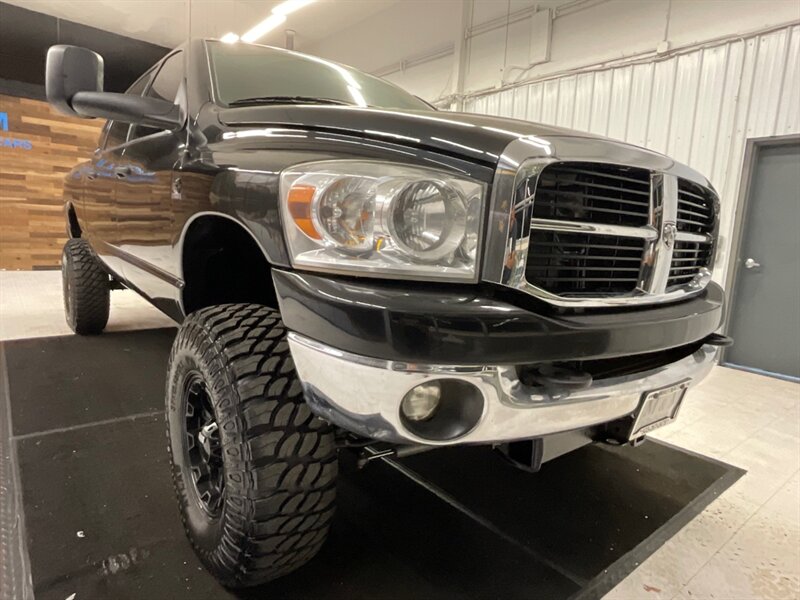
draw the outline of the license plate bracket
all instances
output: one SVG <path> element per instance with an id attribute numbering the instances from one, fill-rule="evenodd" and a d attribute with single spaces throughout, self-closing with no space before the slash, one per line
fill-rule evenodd
<path id="1" fill-rule="evenodd" d="M 671 423 L 676 419 L 690 382 L 689 380 L 647 392 L 643 394 L 637 410 L 634 414 L 633 422 L 629 436 L 629 440 L 635 440 L 652 431 Z"/>

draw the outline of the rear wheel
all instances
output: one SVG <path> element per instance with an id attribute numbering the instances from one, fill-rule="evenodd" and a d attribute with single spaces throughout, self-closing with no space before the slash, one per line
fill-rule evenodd
<path id="1" fill-rule="evenodd" d="M 64 247 L 62 255 L 62 277 L 65 314 L 68 325 L 75 333 L 83 335 L 100 334 L 108 322 L 110 306 L 110 289 L 109 276 L 102 268 L 88 243 L 82 239 L 69 239 Z"/>
<path id="2" fill-rule="evenodd" d="M 230 304 L 201 309 L 188 317 L 179 330 L 170 359 L 166 396 L 167 426 L 174 481 L 186 533 L 203 563 L 224 584 L 231 587 L 255 585 L 284 575 L 308 562 L 323 545 L 334 509 L 337 462 L 333 428 L 310 413 L 297 378 L 278 312 L 258 305 Z"/>

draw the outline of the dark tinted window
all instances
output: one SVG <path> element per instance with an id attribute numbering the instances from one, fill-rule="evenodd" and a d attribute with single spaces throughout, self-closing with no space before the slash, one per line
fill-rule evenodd
<path id="1" fill-rule="evenodd" d="M 106 139 L 105 148 L 112 148 L 120 145 L 126 142 L 129 126 L 130 124 L 119 121 L 113 121 L 109 129 Z"/>
<path id="2" fill-rule="evenodd" d="M 183 52 L 177 52 L 166 59 L 157 74 L 150 88 L 145 95 L 148 96 L 173 102 L 177 94 L 177 91 L 184 74 L 183 61 Z M 142 125 L 135 125 L 130 137 L 131 140 L 136 139 L 162 131 L 161 129 Z"/>
<path id="3" fill-rule="evenodd" d="M 174 102 L 179 86 L 184 74 L 183 59 L 183 52 L 177 52 L 166 59 L 146 95 L 152 97 Z"/>
<path id="4" fill-rule="evenodd" d="M 102 129 L 98 139 L 97 146 L 98 149 L 102 149 L 104 146 L 107 138 L 107 134 L 110 128 L 111 122 L 107 120 Z"/>
<path id="5" fill-rule="evenodd" d="M 151 76 L 154 69 L 152 67 L 134 83 L 125 93 L 135 95 L 142 95 L 143 92 Z"/>
<path id="6" fill-rule="evenodd" d="M 420 110 L 431 110 L 428 105 L 391 83 L 342 65 L 316 57 L 279 49 L 243 43 L 232 44 L 208 42 L 217 98 L 226 105 L 253 98 L 298 97 L 329 99 L 353 105 Z"/>
<path id="7" fill-rule="evenodd" d="M 113 121 L 110 126 L 107 126 L 108 134 L 105 139 L 104 148 L 112 148 L 126 142 L 130 124 L 118 121 Z M 150 69 L 135 82 L 125 93 L 133 95 L 141 95 L 150 79 L 153 69 Z"/>

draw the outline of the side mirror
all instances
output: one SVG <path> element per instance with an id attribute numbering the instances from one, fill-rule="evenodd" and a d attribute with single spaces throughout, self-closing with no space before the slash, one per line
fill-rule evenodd
<path id="1" fill-rule="evenodd" d="M 56 45 L 49 48 L 47 53 L 45 82 L 46 86 L 46 96 L 50 104 L 61 113 L 71 116 L 82 116 L 73 110 L 71 103 L 75 94 L 82 92 L 103 92 L 104 66 L 102 57 L 98 54 L 85 48 L 66 45 Z"/>
<path id="2" fill-rule="evenodd" d="M 49 102 L 55 109 L 64 114 L 82 118 L 101 118 L 173 130 L 179 128 L 183 123 L 184 118 L 180 107 L 166 100 L 141 96 L 108 92 L 103 92 L 103 59 L 99 54 L 84 48 L 65 45 L 55 45 L 48 50 L 46 65 L 46 95 Z"/>

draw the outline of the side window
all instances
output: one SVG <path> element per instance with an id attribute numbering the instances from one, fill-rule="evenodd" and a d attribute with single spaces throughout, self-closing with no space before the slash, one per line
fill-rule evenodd
<path id="1" fill-rule="evenodd" d="M 105 142 L 105 148 L 113 148 L 126 142 L 129 126 L 130 124 L 119 121 L 113 121 L 110 126 L 108 132 Z"/>
<path id="2" fill-rule="evenodd" d="M 105 138 L 104 148 L 112 148 L 120 145 L 126 142 L 130 125 L 120 121 L 110 121 L 103 130 L 108 132 Z M 146 87 L 153 73 L 153 69 L 150 69 L 135 82 L 125 93 L 133 95 L 141 95 Z"/>
<path id="3" fill-rule="evenodd" d="M 111 125 L 112 121 L 107 121 L 104 125 L 101 130 L 97 143 L 96 151 L 102 150 L 104 148 L 106 139 L 107 139 L 107 135 Z"/>
<path id="4" fill-rule="evenodd" d="M 184 74 L 183 56 L 183 52 L 177 52 L 166 59 L 146 95 L 152 97 L 174 102 L 179 86 Z"/>
<path id="5" fill-rule="evenodd" d="M 170 56 L 164 61 L 151 86 L 145 95 L 151 97 L 172 102 L 176 99 L 177 92 L 184 75 L 184 56 L 182 50 Z M 141 125 L 136 125 L 130 139 L 135 139 L 161 131 L 160 129 Z"/>

